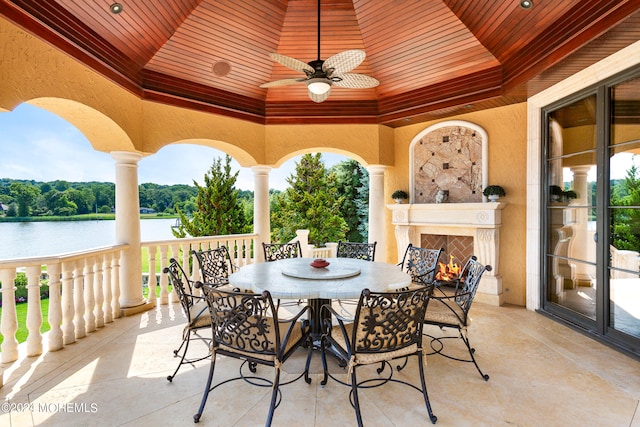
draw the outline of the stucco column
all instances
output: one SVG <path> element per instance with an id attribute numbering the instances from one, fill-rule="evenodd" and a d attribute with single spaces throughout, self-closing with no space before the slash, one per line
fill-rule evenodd
<path id="1" fill-rule="evenodd" d="M 377 242 L 375 256 L 375 261 L 386 261 L 385 217 L 384 190 L 384 173 L 387 166 L 377 165 L 372 165 L 367 167 L 369 174 L 369 215 L 368 242 Z"/>
<path id="2" fill-rule="evenodd" d="M 131 152 L 116 151 L 111 153 L 112 158 L 116 161 L 116 184 L 115 188 L 116 204 L 116 244 L 129 244 L 129 249 L 123 252 L 120 262 L 120 306 L 122 310 L 133 307 L 142 306 L 145 302 L 142 295 L 141 243 L 140 226 L 139 199 L 137 169 L 139 160 L 143 157 L 139 154 Z"/>
<path id="3" fill-rule="evenodd" d="M 256 241 L 256 246 L 254 252 L 254 257 L 257 262 L 264 262 L 264 254 L 262 248 L 262 242 L 270 243 L 270 216 L 269 193 L 269 174 L 272 167 L 264 166 L 253 166 L 252 170 L 254 174 L 254 233 L 258 234 Z"/>

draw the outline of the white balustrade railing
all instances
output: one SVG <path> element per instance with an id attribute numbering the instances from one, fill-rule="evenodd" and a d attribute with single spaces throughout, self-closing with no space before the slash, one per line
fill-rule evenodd
<path id="1" fill-rule="evenodd" d="M 0 260 L 0 291 L 2 295 L 2 314 L 0 318 L 0 330 L 3 340 L 0 350 L 0 363 L 10 363 L 18 360 L 18 345 L 16 334 L 18 327 L 16 311 L 16 288 L 14 284 L 18 272 L 24 272 L 27 280 L 26 356 L 37 356 L 46 351 L 56 351 L 105 326 L 121 316 L 120 298 L 120 262 L 123 252 L 129 249 L 129 245 L 121 244 L 79 252 L 42 257 Z M 167 274 L 160 274 L 159 284 L 155 273 L 165 270 L 171 258 L 177 258 L 195 281 L 201 278 L 192 250 L 214 248 L 224 245 L 228 247 L 233 263 L 239 267 L 252 263 L 257 234 L 243 234 L 166 240 L 161 241 L 143 242 L 140 247 L 147 249 L 149 265 L 148 302 L 155 305 L 157 301 L 156 290 L 160 286 L 159 299 L 160 305 L 178 301 L 175 293 L 169 294 Z M 41 297 L 41 280 L 44 276 L 48 278 L 49 296 L 49 306 L 47 318 L 51 330 L 46 334 L 47 340 L 44 347 L 41 331 L 43 317 L 40 303 Z"/>
<path id="2" fill-rule="evenodd" d="M 120 316 L 120 309 L 117 301 L 119 294 L 119 272 L 121 255 L 130 245 L 123 244 L 72 253 L 51 256 L 4 260 L 0 260 L 0 276 L 2 299 L 2 315 L 0 319 L 0 332 L 4 338 L 0 350 L 0 362 L 4 364 L 18 360 L 18 343 L 15 337 L 18 328 L 15 295 L 16 288 L 14 284 L 18 271 L 24 271 L 27 281 L 27 311 L 26 326 L 28 333 L 26 344 L 26 356 L 36 356 L 43 353 L 43 337 L 41 331 L 43 320 L 41 305 L 41 277 L 48 276 L 49 304 L 47 320 L 50 326 L 46 348 L 50 351 L 58 350 Z"/>
<path id="3" fill-rule="evenodd" d="M 157 286 L 160 286 L 159 299 L 160 305 L 178 301 L 175 291 L 168 293 L 168 276 L 160 273 L 168 266 L 171 258 L 178 260 L 192 280 L 200 280 L 201 276 L 195 256 L 191 251 L 204 250 L 225 246 L 228 250 L 233 264 L 238 267 L 253 263 L 255 243 L 258 234 L 242 234 L 236 235 L 213 236 L 144 242 L 140 245 L 148 250 L 149 271 L 148 288 L 148 302 L 156 302 L 157 298 L 156 294 Z M 156 274 L 160 274 L 160 281 L 159 285 Z"/>

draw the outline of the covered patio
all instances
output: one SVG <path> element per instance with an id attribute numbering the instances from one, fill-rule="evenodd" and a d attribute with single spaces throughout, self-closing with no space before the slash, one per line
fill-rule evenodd
<path id="1" fill-rule="evenodd" d="M 589 425 L 639 426 L 640 366 L 636 361 L 548 318 L 522 308 L 508 305 L 500 307 L 479 303 L 472 307 L 473 322 L 468 332 L 480 363 L 491 378 L 485 383 L 472 366 L 434 355 L 428 357 L 427 384 L 438 426 L 585 426 Z M 176 360 L 172 356 L 185 322 L 179 304 L 169 304 L 144 313 L 119 319 L 62 350 L 28 358 L 21 352 L 20 359 L 5 370 L 5 385 L 0 391 L 1 400 L 17 405 L 28 402 L 36 409 L 0 413 L 0 424 L 7 426 L 112 425 L 190 425 L 199 404 L 208 371 L 208 361 L 183 367 L 171 384 L 165 378 L 175 369 Z M 323 389 L 319 354 L 314 354 L 310 386 L 301 380 L 282 388 L 282 402 L 275 413 L 273 426 L 355 426 L 355 417 L 348 399 L 349 389 L 331 381 Z M 212 393 L 199 426 L 237 426 L 264 425 L 270 391 L 237 381 L 223 386 Z M 387 385 L 361 392 L 364 424 L 372 426 L 430 426 L 420 393 L 399 385 Z M 284 380 L 303 369 L 305 354 L 301 353 L 284 364 Z M 219 379 L 237 374 L 238 361 L 224 358 L 219 361 Z M 417 371 L 410 365 L 398 375 L 406 378 Z M 334 364 L 330 368 L 333 373 L 347 372 Z M 455 339 L 449 346 L 463 346 Z M 264 369 L 259 371 L 269 376 L 273 371 Z M 367 374 L 376 375 L 372 368 Z"/>
<path id="2" fill-rule="evenodd" d="M 427 382 L 438 425 L 601 425 L 640 426 L 640 365 L 638 361 L 540 313 L 543 288 L 540 215 L 545 193 L 541 168 L 543 107 L 640 64 L 640 4 L 630 0 L 562 0 L 557 5 L 528 9 L 502 0 L 415 2 L 392 13 L 378 2 L 326 0 L 327 11 L 347 10 L 350 18 L 332 20 L 331 54 L 350 48 L 366 49 L 369 59 L 359 71 L 376 76 L 383 84 L 377 89 L 334 91 L 326 103 L 311 103 L 304 88 L 259 88 L 263 82 L 288 77 L 284 67 L 275 66 L 267 54 L 272 51 L 298 58 L 315 51 L 314 36 L 300 37 L 298 22 L 315 19 L 316 1 L 251 1 L 251 13 L 215 0 L 163 2 L 125 3 L 122 15 L 111 15 L 108 2 L 0 0 L 0 44 L 4 53 L 0 76 L 0 111 L 10 111 L 24 101 L 60 115 L 82 131 L 95 149 L 113 155 L 118 196 L 116 214 L 118 241 L 113 247 L 32 260 L 0 260 L 0 282 L 11 283 L 18 268 L 26 268 L 31 293 L 39 297 L 39 276 L 45 265 L 62 294 L 48 318 L 56 330 L 41 336 L 42 313 L 31 303 L 28 341 L 18 346 L 11 338 L 17 329 L 10 309 L 3 307 L 0 396 L 12 411 L 0 413 L 1 425 L 172 425 L 191 422 L 205 384 L 206 362 L 180 372 L 172 384 L 165 380 L 177 362 L 172 356 L 186 320 L 170 296 L 165 276 L 160 280 L 160 298 L 142 298 L 141 273 L 137 162 L 171 144 L 197 144 L 223 150 L 255 173 L 254 234 L 241 236 L 244 245 L 256 247 L 269 239 L 269 172 L 297 154 L 322 151 L 348 155 L 367 167 L 370 173 L 369 240 L 378 242 L 377 261 L 395 263 L 406 244 L 422 238 L 412 230 L 444 228 L 411 218 L 411 212 L 437 207 L 433 201 L 416 202 L 412 151 L 423 131 L 446 123 L 480 129 L 485 137 L 483 184 L 503 184 L 507 191 L 500 219 L 487 224 L 489 215 L 473 215 L 461 235 L 474 237 L 480 259 L 499 270 L 483 300 L 473 305 L 470 333 L 481 366 L 492 378 L 485 383 L 472 368 L 437 356 L 428 357 Z M 331 382 L 322 389 L 317 356 L 311 386 L 300 381 L 283 388 L 283 400 L 274 417 L 275 425 L 355 425 L 347 389 Z M 201 425 L 263 425 L 268 391 L 235 382 L 219 390 L 227 399 L 218 402 L 214 391 L 201 421 Z M 384 387 L 363 392 L 364 422 L 368 425 L 430 425 L 418 394 Z M 188 242 L 153 242 L 154 261 L 163 266 L 172 255 L 188 265 Z M 415 56 L 382 47 L 410 17 L 425 23 L 426 32 L 417 38 L 413 24 L 393 36 Z M 199 71 L 183 43 L 218 48 L 207 52 Z M 458 40 L 464 52 L 439 45 L 444 38 L 438 24 L 451 21 L 449 42 Z M 410 192 L 410 205 L 392 206 L 391 193 L 399 188 Z M 190 36 L 203 16 L 214 17 L 202 39 Z M 222 361 L 228 376 L 236 372 L 236 361 Z M 12 299 L 12 288 L 2 286 L 3 298 Z M 341 39 L 346 27 L 359 37 Z M 301 370 L 300 358 L 284 369 Z M 469 203 L 484 213 L 488 203 Z M 254 53 L 243 52 L 243 46 L 259 46 Z M 251 28 L 240 38 L 235 28 Z M 250 72 L 223 74 L 227 68 Z M 434 67 L 439 54 L 446 60 Z M 123 31 L 139 27 L 141 34 Z"/>

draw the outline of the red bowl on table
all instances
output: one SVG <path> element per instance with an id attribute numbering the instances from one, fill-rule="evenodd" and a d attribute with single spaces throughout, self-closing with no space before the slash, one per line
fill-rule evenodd
<path id="1" fill-rule="evenodd" d="M 310 263 L 310 267 L 311 266 L 315 268 L 324 268 L 331 264 L 324 259 L 314 259 L 314 261 Z"/>

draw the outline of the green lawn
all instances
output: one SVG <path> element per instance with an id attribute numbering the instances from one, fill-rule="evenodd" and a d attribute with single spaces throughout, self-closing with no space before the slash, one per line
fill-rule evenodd
<path id="1" fill-rule="evenodd" d="M 16 304 L 16 311 L 18 322 L 18 329 L 16 333 L 16 338 L 19 344 L 27 340 L 28 332 L 26 324 L 27 310 L 27 303 Z M 49 304 L 49 299 L 40 300 L 41 306 L 43 319 L 43 323 L 41 329 L 41 333 L 44 333 L 50 330 L 50 326 L 47 320 Z M 0 345 L 3 341 L 4 337 L 0 334 Z M 2 313 L 2 308 L 0 308 L 0 317 Z"/>
<path id="2" fill-rule="evenodd" d="M 16 305 L 16 311 L 18 322 L 18 329 L 16 333 L 16 338 L 19 343 L 25 342 L 28 335 L 28 331 L 26 326 L 27 308 L 28 303 L 20 303 Z M 47 320 L 49 304 L 49 299 L 41 300 L 41 305 L 43 320 L 43 324 L 41 328 L 41 333 L 44 333 L 50 330 L 50 326 Z M 148 294 L 148 287 L 143 287 L 143 296 L 146 298 Z M 160 295 L 160 289 L 158 285 L 156 292 L 158 299 Z M 0 344 L 2 344 L 4 338 L 0 333 Z M 168 291 L 171 292 L 172 288 L 169 284 Z M 0 306 L 0 317 L 2 313 L 2 309 Z"/>

